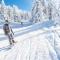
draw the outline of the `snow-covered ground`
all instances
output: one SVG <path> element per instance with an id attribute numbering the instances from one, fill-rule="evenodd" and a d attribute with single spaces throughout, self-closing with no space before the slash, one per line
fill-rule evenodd
<path id="1" fill-rule="evenodd" d="M 15 41 L 17 41 L 17 42 L 11 49 L 7 49 L 9 45 L 9 42 L 7 38 L 4 34 L 3 32 L 2 34 L 3 30 L 1 29 L 0 28 L 1 33 L 0 31 L 0 60 L 60 60 L 60 33 L 59 35 L 60 31 L 60 27 L 59 26 L 57 27 L 51 26 L 53 27 L 46 28 L 48 27 L 41 28 L 40 24 L 38 24 L 40 23 L 29 26 L 21 28 L 15 29 L 17 28 L 13 29 L 13 30 L 15 34 L 14 38 L 15 36 Z"/>

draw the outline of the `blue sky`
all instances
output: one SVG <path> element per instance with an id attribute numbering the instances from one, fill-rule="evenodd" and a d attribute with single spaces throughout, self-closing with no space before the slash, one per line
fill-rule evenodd
<path id="1" fill-rule="evenodd" d="M 32 0 L 4 0 L 6 5 L 11 5 L 11 7 L 14 3 L 16 5 L 23 10 L 25 10 L 30 11 L 32 6 Z"/>

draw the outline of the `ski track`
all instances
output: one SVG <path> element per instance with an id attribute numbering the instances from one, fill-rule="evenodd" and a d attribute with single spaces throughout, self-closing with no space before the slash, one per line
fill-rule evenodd
<path id="1" fill-rule="evenodd" d="M 59 35 L 60 37 L 59 33 L 60 31 L 58 30 L 54 31 L 56 30 L 51 31 L 49 30 L 47 31 L 39 29 L 41 30 L 38 30 L 32 31 L 33 27 L 32 29 L 27 28 L 25 29 L 19 30 L 19 28 L 16 32 L 16 35 L 15 40 L 18 41 L 11 49 L 7 49 L 8 47 L 7 48 L 8 44 L 7 46 L 0 49 L 0 60 L 59 60 L 60 58 L 60 39 Z M 54 36 L 55 38 L 56 39 L 53 38 Z M 54 41 L 51 41 L 52 40 Z"/>

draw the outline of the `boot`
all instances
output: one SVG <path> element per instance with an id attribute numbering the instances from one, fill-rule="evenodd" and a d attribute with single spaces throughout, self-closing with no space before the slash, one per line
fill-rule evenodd
<path id="1" fill-rule="evenodd" d="M 12 40 L 13 43 L 16 43 L 14 42 L 16 41 Z"/>
<path id="2" fill-rule="evenodd" d="M 12 45 L 13 44 L 11 40 L 9 40 L 10 45 Z"/>
<path id="3" fill-rule="evenodd" d="M 11 45 L 12 45 L 11 41 L 10 44 Z"/>

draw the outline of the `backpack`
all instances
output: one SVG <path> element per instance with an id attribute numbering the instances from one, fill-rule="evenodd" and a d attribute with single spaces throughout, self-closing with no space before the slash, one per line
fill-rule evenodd
<path id="1" fill-rule="evenodd" d="M 4 27 L 3 27 L 5 34 L 8 34 L 10 32 L 9 25 L 8 24 L 4 24 Z"/>

